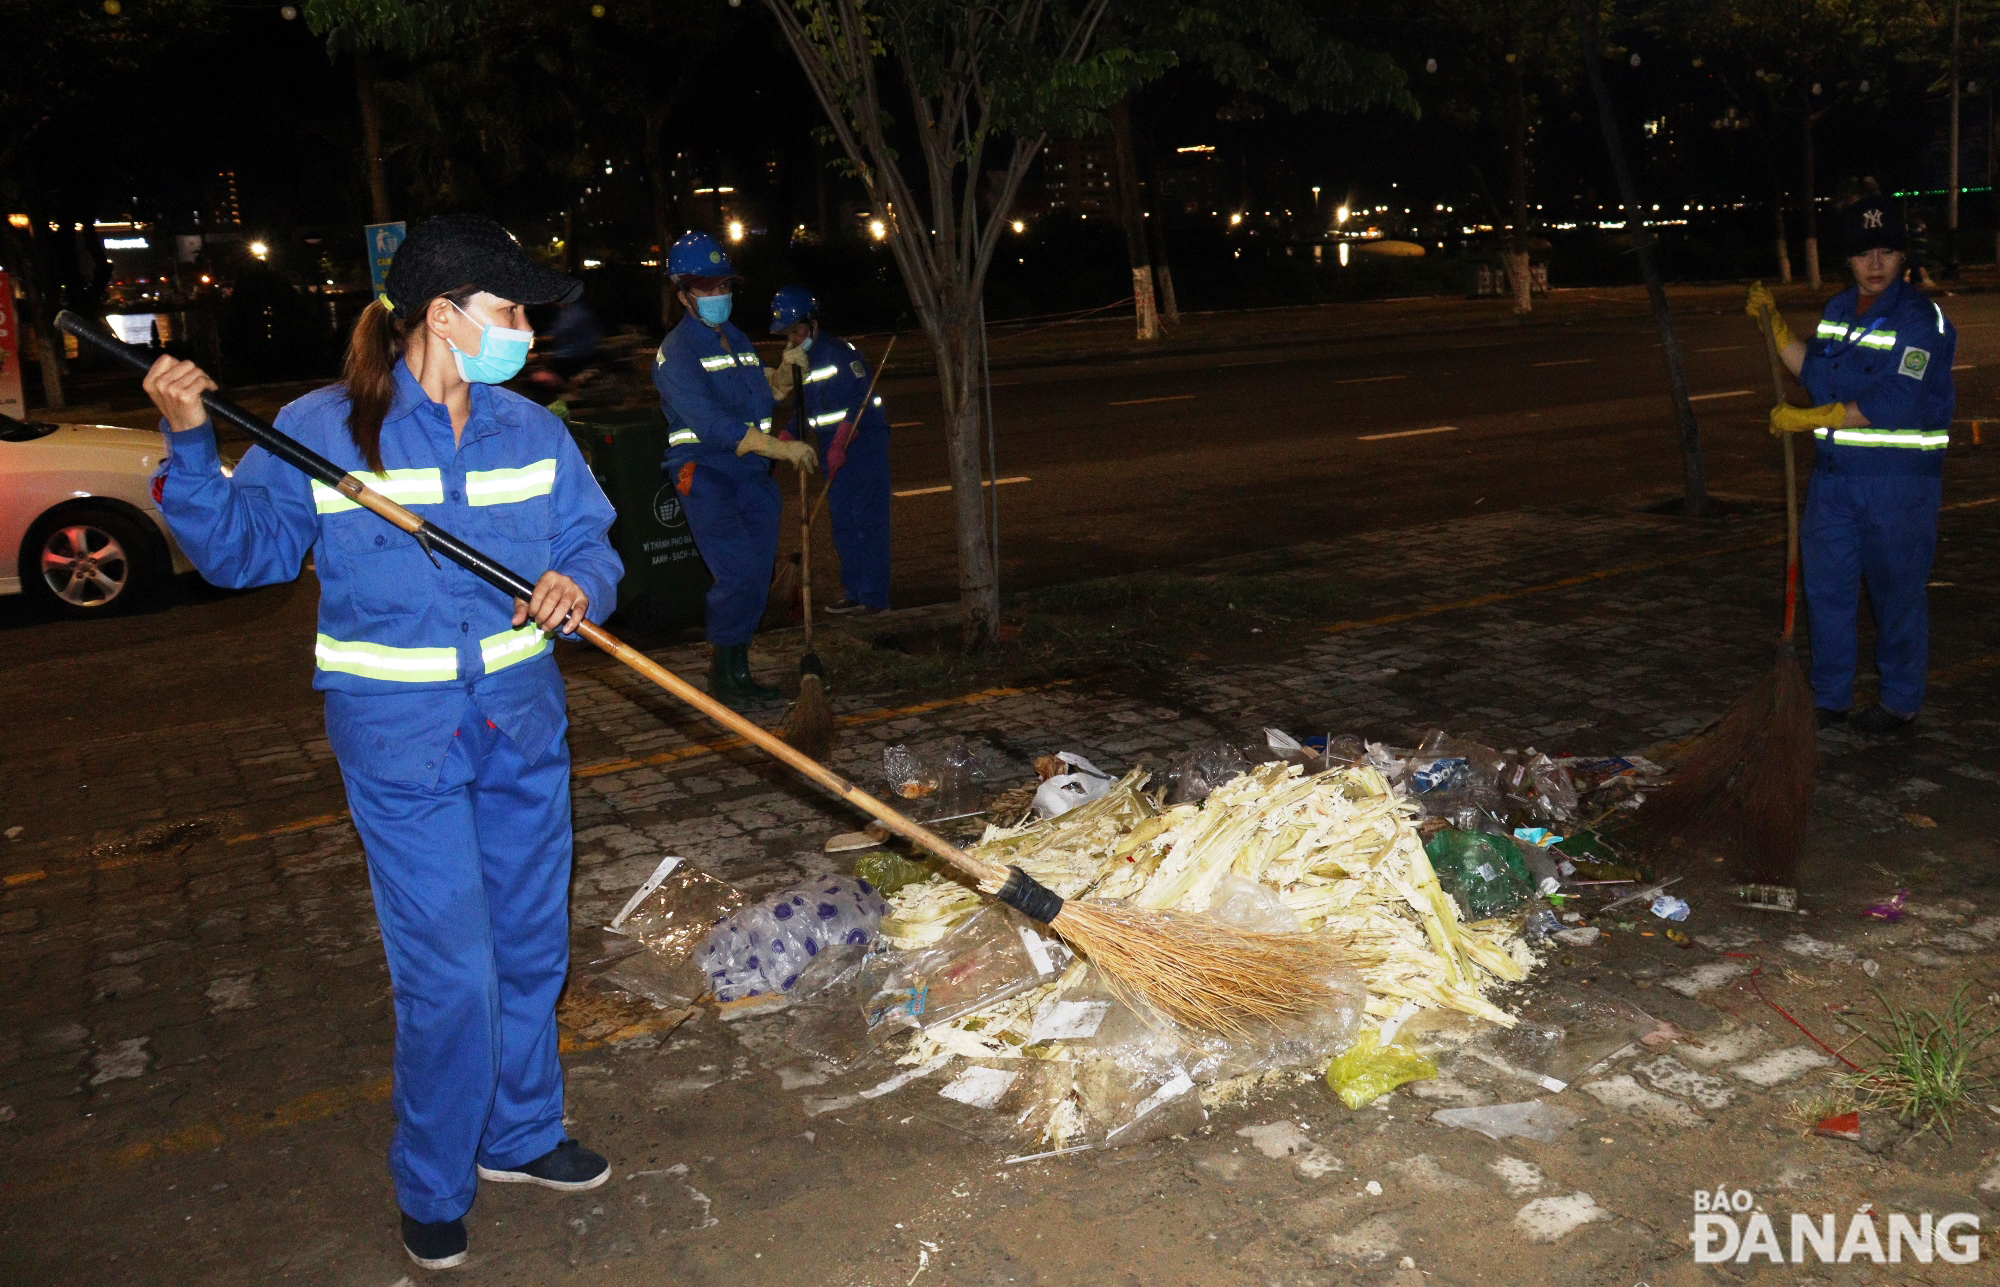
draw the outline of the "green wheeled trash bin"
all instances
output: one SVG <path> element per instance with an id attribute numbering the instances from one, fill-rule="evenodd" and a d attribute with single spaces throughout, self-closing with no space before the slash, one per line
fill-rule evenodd
<path id="1" fill-rule="evenodd" d="M 618 588 L 617 622 L 648 630 L 700 626 L 705 619 L 704 597 L 713 580 L 696 546 L 680 496 L 663 468 L 668 427 L 658 406 L 636 410 L 588 413 L 570 422 L 571 432 L 618 516 L 609 536 L 626 569 Z"/>

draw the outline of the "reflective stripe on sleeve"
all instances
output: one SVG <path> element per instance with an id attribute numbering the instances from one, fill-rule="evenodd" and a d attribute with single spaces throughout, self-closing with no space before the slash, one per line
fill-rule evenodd
<path id="1" fill-rule="evenodd" d="M 1845 338 L 1848 329 L 1845 324 L 1822 319 L 1818 324 L 1816 332 L 1816 338 L 1836 340 Z"/>
<path id="2" fill-rule="evenodd" d="M 839 423 L 846 418 L 847 413 L 844 408 L 810 417 L 809 423 L 814 427 L 818 428 Z"/>
<path id="3" fill-rule="evenodd" d="M 458 674 L 456 650 L 451 648 L 400 648 L 370 643 L 340 641 L 321 633 L 316 637 L 315 656 L 318 669 L 392 682 L 420 683 L 457 680 Z"/>
<path id="4" fill-rule="evenodd" d="M 444 501 L 441 469 L 390 469 L 379 474 L 365 471 L 357 472 L 353 475 L 379 494 L 400 504 L 440 504 Z M 362 508 L 358 504 L 322 482 L 314 479 L 310 485 L 316 511 L 322 515 Z"/>
<path id="5" fill-rule="evenodd" d="M 744 366 L 756 366 L 761 365 L 761 360 L 754 351 L 741 353 L 736 355 L 737 363 Z"/>
<path id="6" fill-rule="evenodd" d="M 465 493 L 468 506 L 485 506 L 522 501 L 550 494 L 556 474 L 556 459 L 548 458 L 522 467 L 479 471 L 467 471 Z"/>
<path id="7" fill-rule="evenodd" d="M 1829 429 L 1822 427 L 1813 430 L 1815 438 L 1824 441 L 1830 438 L 1833 443 L 1845 446 L 1940 450 L 1949 446 L 1949 430 L 1900 430 L 1869 428 L 1851 428 Z"/>
<path id="8" fill-rule="evenodd" d="M 691 427 L 673 431 L 669 436 L 668 441 L 669 446 L 689 445 L 699 443 L 699 436 Z"/>
<path id="9" fill-rule="evenodd" d="M 807 383 L 816 383 L 831 378 L 838 373 L 838 365 L 830 365 L 813 369 L 805 377 Z"/>
<path id="10" fill-rule="evenodd" d="M 1880 350 L 1890 350 L 1896 345 L 1896 333 L 1892 331 L 1875 331 L 1857 336 L 1856 343 L 1860 346 Z"/>
<path id="11" fill-rule="evenodd" d="M 552 645 L 547 634 L 538 627 L 530 623 L 483 638 L 480 642 L 481 654 L 486 673 L 490 674 L 513 664 L 530 659 L 550 650 Z"/>
<path id="12" fill-rule="evenodd" d="M 735 366 L 734 356 L 727 354 L 706 356 L 700 359 L 701 365 L 705 371 L 714 372 L 731 369 Z"/>

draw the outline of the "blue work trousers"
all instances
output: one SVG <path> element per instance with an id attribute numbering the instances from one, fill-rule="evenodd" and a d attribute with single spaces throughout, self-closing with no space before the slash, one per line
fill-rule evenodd
<path id="1" fill-rule="evenodd" d="M 675 477 L 698 549 L 715 581 L 706 595 L 706 637 L 711 644 L 724 647 L 747 646 L 764 614 L 777 551 L 782 503 L 778 485 L 763 471 L 748 477 L 696 464 L 681 467 Z"/>
<path id="2" fill-rule="evenodd" d="M 827 503 L 835 546 L 839 556 L 842 587 L 848 600 L 878 609 L 888 608 L 891 563 L 890 522 L 891 490 L 887 433 L 863 428 L 850 446 L 844 463 L 829 485 Z"/>
<path id="3" fill-rule="evenodd" d="M 555 1008 L 567 972 L 569 945 L 567 892 L 572 856 L 568 749 L 560 732 L 540 763 L 526 763 L 513 744 L 467 702 L 435 789 L 343 772 L 352 817 L 362 840 L 393 988 L 396 1023 L 393 1102 L 397 1123 L 388 1158 L 400 1208 L 418 1221 L 441 1222 L 462 1217 L 473 1203 L 477 1165 L 508 1170 L 555 1149 L 565 1136 Z"/>
<path id="4" fill-rule="evenodd" d="M 1817 707 L 1842 711 L 1852 707 L 1857 655 L 1857 621 L 1860 587 L 1865 580 L 1877 628 L 1875 655 L 1882 706 L 1905 717 L 1919 712 L 1925 698 L 1928 651 L 1927 583 L 1936 546 L 1942 479 L 1915 475 L 1876 476 L 1814 471 L 1801 521 L 1801 557 L 1811 642 L 1811 682 Z"/>

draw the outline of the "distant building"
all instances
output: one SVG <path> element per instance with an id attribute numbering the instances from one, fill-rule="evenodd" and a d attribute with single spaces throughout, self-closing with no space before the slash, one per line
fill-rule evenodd
<path id="1" fill-rule="evenodd" d="M 1091 214 L 1116 212 L 1118 199 L 1113 185 L 1115 157 L 1112 139 L 1105 135 L 1085 138 L 1052 140 L 1045 146 L 1040 162 L 1042 203 L 1050 214 Z"/>

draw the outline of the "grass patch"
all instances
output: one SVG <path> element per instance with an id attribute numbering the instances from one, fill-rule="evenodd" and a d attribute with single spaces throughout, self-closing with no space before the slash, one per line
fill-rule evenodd
<path id="1" fill-rule="evenodd" d="M 1790 1099 L 1785 1108 L 1785 1116 L 1805 1134 L 1811 1134 L 1821 1121 L 1853 1111 L 1859 1107 L 1857 1096 L 1842 1083 L 1830 1086 L 1811 1088 Z"/>
<path id="2" fill-rule="evenodd" d="M 1993 1079 L 1983 1070 L 1997 1052 L 1985 1049 L 2000 1026 L 1979 1027 L 1978 1008 L 1968 1001 L 1969 983 L 1960 986 L 1942 1013 L 1923 1007 L 1900 1007 L 1876 991 L 1885 1013 L 1875 1027 L 1853 1024 L 1882 1054 L 1874 1068 L 1842 1078 L 1842 1085 L 1869 1106 L 1893 1112 L 1904 1124 L 1919 1128 L 1936 1127 L 1949 1139 L 1954 1118 L 1969 1096 L 1992 1089 Z"/>

